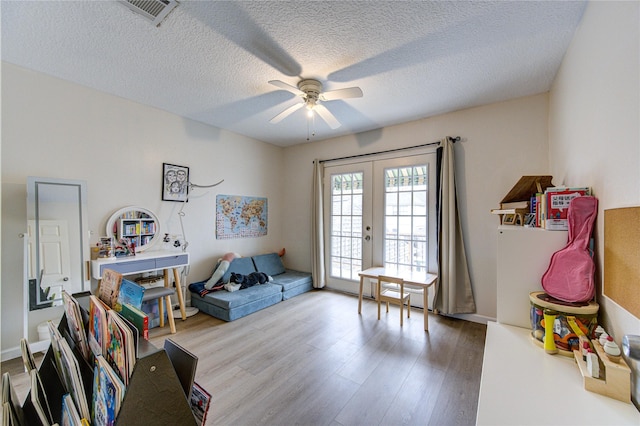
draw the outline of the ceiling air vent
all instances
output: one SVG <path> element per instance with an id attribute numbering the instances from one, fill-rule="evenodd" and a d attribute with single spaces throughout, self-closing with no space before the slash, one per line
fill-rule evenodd
<path id="1" fill-rule="evenodd" d="M 157 27 L 163 20 L 179 3 L 175 0 L 120 0 L 120 2 L 128 7 L 128 8 L 150 20 Z"/>

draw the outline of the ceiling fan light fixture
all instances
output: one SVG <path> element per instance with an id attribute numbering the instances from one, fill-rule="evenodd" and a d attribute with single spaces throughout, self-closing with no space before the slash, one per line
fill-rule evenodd
<path id="1" fill-rule="evenodd" d="M 354 87 L 323 92 L 323 86 L 318 80 L 310 79 L 303 79 L 297 83 L 297 88 L 289 84 L 279 80 L 271 80 L 269 83 L 279 88 L 290 92 L 298 96 L 302 97 L 303 102 L 292 105 L 270 120 L 271 123 L 278 123 L 298 109 L 304 106 L 307 108 L 307 114 L 309 118 L 314 118 L 314 110 L 321 119 L 325 121 L 332 130 L 340 127 L 340 123 L 335 117 L 321 102 L 341 99 L 354 98 L 358 98 L 363 96 L 362 90 L 358 87 Z"/>

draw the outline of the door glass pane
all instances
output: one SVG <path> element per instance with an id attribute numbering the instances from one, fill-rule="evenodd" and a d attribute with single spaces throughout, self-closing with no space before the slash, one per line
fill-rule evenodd
<path id="1" fill-rule="evenodd" d="M 383 239 L 384 253 L 384 266 L 419 272 L 424 271 L 428 266 L 427 234 L 428 230 L 428 193 L 428 165 L 418 165 L 420 166 L 401 167 L 385 169 L 385 181 L 384 208 L 385 214 Z"/>
<path id="2" fill-rule="evenodd" d="M 332 276 L 347 279 L 357 279 L 362 263 L 362 223 L 363 201 L 363 172 L 357 172 L 332 175 L 331 234 L 331 256 L 330 263 Z"/>

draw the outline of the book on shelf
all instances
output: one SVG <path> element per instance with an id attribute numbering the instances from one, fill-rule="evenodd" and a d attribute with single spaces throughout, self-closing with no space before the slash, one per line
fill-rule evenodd
<path id="1" fill-rule="evenodd" d="M 89 307 L 89 330 L 88 337 L 89 345 L 94 355 L 101 355 L 106 352 L 107 342 L 107 312 L 110 308 L 96 296 L 90 294 Z"/>
<path id="2" fill-rule="evenodd" d="M 21 354 L 23 362 L 24 368 L 25 373 L 27 373 L 31 370 L 37 368 L 37 366 L 29 345 L 27 338 L 21 338 Z"/>
<path id="3" fill-rule="evenodd" d="M 82 419 L 76 407 L 70 394 L 68 393 L 63 396 L 62 403 L 61 418 L 61 422 L 62 426 L 83 426 Z"/>
<path id="4" fill-rule="evenodd" d="M 120 286 L 124 275 L 110 269 L 104 269 L 98 290 L 98 298 L 111 308 L 113 308 L 116 304 Z"/>
<path id="5" fill-rule="evenodd" d="M 120 313 L 123 317 L 132 323 L 137 329 L 140 335 L 143 339 L 148 340 L 149 338 L 149 316 L 140 309 L 133 306 L 127 303 L 122 304 L 122 309 Z"/>
<path id="6" fill-rule="evenodd" d="M 55 423 L 52 416 L 48 400 L 39 374 L 37 369 L 30 370 L 30 385 L 31 383 L 30 398 L 31 402 L 42 425 L 49 426 Z"/>
<path id="7" fill-rule="evenodd" d="M 90 361 L 91 353 L 88 342 L 80 307 L 76 299 L 63 290 L 62 295 L 69 333 L 79 351 L 85 360 Z"/>
<path id="8" fill-rule="evenodd" d="M 95 426 L 104 426 L 113 425 L 118 414 L 123 400 L 126 389 L 124 384 L 103 356 L 96 356 L 94 364 L 93 403 L 93 413 L 92 424 Z"/>
<path id="9" fill-rule="evenodd" d="M 3 424 L 22 425 L 26 424 L 24 418 L 23 410 L 14 387 L 11 381 L 10 374 L 6 372 L 2 374 L 2 392 L 3 412 Z M 11 423 L 5 423 L 4 418 L 5 418 Z"/>
<path id="10" fill-rule="evenodd" d="M 142 304 L 142 300 L 144 295 L 145 288 L 136 283 L 126 279 L 122 279 L 122 280 L 114 309 L 119 312 L 122 310 L 122 305 L 126 303 L 136 308 L 140 309 Z"/>
<path id="11" fill-rule="evenodd" d="M 569 205 L 574 198 L 591 194 L 590 188 L 586 187 L 550 187 L 545 191 L 544 198 L 546 205 L 546 214 L 544 227 L 549 230 L 568 230 L 568 221 L 567 216 Z"/>
<path id="12" fill-rule="evenodd" d="M 108 344 L 107 349 L 104 355 L 121 379 L 127 387 L 130 373 L 133 369 L 135 361 L 135 356 L 133 353 L 133 337 L 127 325 L 122 322 L 118 313 L 113 310 L 107 311 Z"/>
<path id="13" fill-rule="evenodd" d="M 198 425 L 205 425 L 206 419 L 210 404 L 211 399 L 211 395 L 202 387 L 198 383 L 194 382 L 193 387 L 191 392 L 190 403 L 194 416 Z"/>
<path id="14" fill-rule="evenodd" d="M 506 202 L 500 203 L 500 209 L 530 209 L 530 201 L 528 200 L 521 200 L 523 201 L 518 201 Z"/>
<path id="15" fill-rule="evenodd" d="M 90 416 L 85 389 L 79 363 L 70 346 L 66 339 L 59 333 L 53 322 L 49 321 L 49 329 L 51 337 L 51 346 L 59 375 L 65 391 L 71 395 L 77 409 L 81 416 L 87 418 Z"/>

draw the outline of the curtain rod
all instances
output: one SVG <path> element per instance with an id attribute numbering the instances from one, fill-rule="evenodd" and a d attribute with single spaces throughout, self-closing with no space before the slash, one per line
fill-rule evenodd
<path id="1" fill-rule="evenodd" d="M 387 150 L 369 153 L 355 155 L 342 157 L 320 160 L 319 159 L 319 163 L 323 163 L 325 162 L 356 158 L 393 152 L 424 147 L 436 145 L 440 145 L 440 141 L 436 141 L 438 142 L 433 142 L 414 146 Z M 448 137 L 453 143 L 457 142 L 461 140 L 461 136 L 457 136 L 453 137 Z"/>

